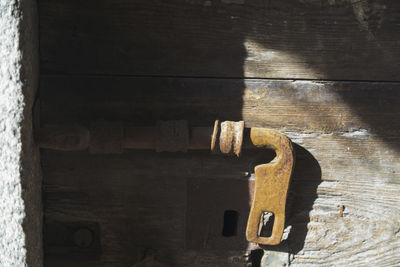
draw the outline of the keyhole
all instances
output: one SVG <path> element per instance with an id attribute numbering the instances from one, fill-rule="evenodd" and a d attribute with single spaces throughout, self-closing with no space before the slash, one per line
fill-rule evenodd
<path id="1" fill-rule="evenodd" d="M 224 237 L 228 237 L 235 236 L 237 232 L 237 226 L 238 222 L 239 214 L 237 211 L 233 210 L 226 210 L 224 213 L 223 227 L 222 234 Z"/>

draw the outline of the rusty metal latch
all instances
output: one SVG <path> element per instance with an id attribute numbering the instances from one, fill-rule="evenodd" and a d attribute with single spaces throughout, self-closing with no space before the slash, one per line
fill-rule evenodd
<path id="1" fill-rule="evenodd" d="M 280 243 L 283 233 L 285 225 L 285 210 L 287 194 L 294 165 L 294 151 L 290 139 L 286 136 L 277 131 L 268 129 L 258 128 L 251 128 L 250 138 L 253 144 L 258 147 L 267 147 L 275 150 L 276 156 L 274 160 L 267 164 L 257 165 L 255 168 L 255 186 L 254 197 L 248 220 L 246 232 L 246 237 L 248 241 L 260 244 L 269 245 L 276 245 Z M 271 237 L 264 237 L 260 236 L 260 223 L 262 216 L 266 212 L 272 213 L 274 217 L 272 232 Z"/>
<path id="2" fill-rule="evenodd" d="M 275 150 L 276 156 L 273 161 L 267 164 L 257 165 L 255 168 L 255 185 L 254 196 L 247 224 L 246 237 L 247 241 L 265 245 L 276 245 L 280 243 L 283 233 L 285 225 L 285 211 L 287 195 L 290 181 L 294 165 L 294 151 L 290 139 L 285 135 L 275 130 L 262 128 L 250 128 L 250 138 L 252 145 L 261 148 L 269 148 Z M 240 156 L 243 141 L 244 121 L 238 122 L 225 121 L 221 123 L 221 130 L 219 136 L 219 146 L 222 153 L 228 154 L 233 152 L 236 156 Z M 262 219 L 264 213 L 269 213 L 274 219 L 271 237 L 264 237 L 260 235 Z M 218 122 L 216 120 L 211 143 L 211 150 L 215 152 L 218 133 Z"/>
<path id="3" fill-rule="evenodd" d="M 217 120 L 213 127 L 189 127 L 187 121 L 179 121 L 161 121 L 154 127 L 140 127 L 124 125 L 120 122 L 93 121 L 89 128 L 78 125 L 48 125 L 35 129 L 36 142 L 43 148 L 69 151 L 74 150 L 83 150 L 89 148 L 90 153 L 99 154 L 122 153 L 124 149 L 154 149 L 158 152 L 185 152 L 190 149 L 210 149 L 210 139 L 212 151 L 239 156 L 243 145 L 250 147 L 270 148 L 276 151 L 276 157 L 271 163 L 255 166 L 255 186 L 254 197 L 247 224 L 246 236 L 248 241 L 266 245 L 275 245 L 280 243 L 285 225 L 285 208 L 288 189 L 294 163 L 294 153 L 290 139 L 286 136 L 277 131 L 263 128 L 250 128 L 250 142 L 243 142 L 245 134 L 244 122 L 225 121 L 221 123 Z M 271 237 L 264 237 L 260 235 L 260 227 L 262 214 L 267 213 L 273 214 L 274 219 Z"/>

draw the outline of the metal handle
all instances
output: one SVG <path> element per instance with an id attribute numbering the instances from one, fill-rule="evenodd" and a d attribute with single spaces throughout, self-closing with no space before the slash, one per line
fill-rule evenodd
<path id="1" fill-rule="evenodd" d="M 259 165 L 255 167 L 255 185 L 254 198 L 250 212 L 247 225 L 246 236 L 247 240 L 251 242 L 267 245 L 276 245 L 280 243 L 283 233 L 285 225 L 285 208 L 288 189 L 294 165 L 294 151 L 290 139 L 286 136 L 277 131 L 268 129 L 258 128 L 251 128 L 250 138 L 253 144 L 258 147 L 266 147 L 274 149 L 276 153 L 274 160 L 267 164 Z M 261 216 L 265 212 L 270 212 L 274 214 L 274 222 L 271 237 L 262 237 L 259 233 Z"/>

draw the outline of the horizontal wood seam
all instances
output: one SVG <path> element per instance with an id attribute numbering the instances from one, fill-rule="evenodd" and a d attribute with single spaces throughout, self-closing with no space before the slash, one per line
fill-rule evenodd
<path id="1" fill-rule="evenodd" d="M 253 80 L 288 81 L 292 81 L 294 82 L 299 81 L 322 82 L 334 82 L 365 83 L 379 83 L 396 84 L 400 84 L 400 81 L 392 80 L 361 80 L 339 79 L 316 79 L 294 78 L 277 78 L 255 77 L 239 77 L 231 76 L 233 77 L 221 76 L 192 76 L 170 75 L 145 75 L 111 74 L 96 74 L 84 73 L 80 74 L 74 73 L 42 73 L 41 77 L 97 77 L 111 77 L 136 78 L 160 78 L 183 79 L 206 79 L 245 80 Z"/>

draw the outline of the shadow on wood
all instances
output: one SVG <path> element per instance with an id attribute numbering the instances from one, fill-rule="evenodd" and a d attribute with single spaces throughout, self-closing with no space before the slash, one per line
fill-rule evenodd
<path id="1" fill-rule="evenodd" d="M 399 152 L 400 142 L 393 144 L 391 137 L 399 134 L 400 94 L 399 83 L 372 83 L 367 81 L 398 81 L 399 43 L 393 37 L 398 33 L 400 1 L 263 1 L 259 0 L 231 1 L 174 0 L 170 1 L 40 0 L 41 89 L 43 123 L 81 123 L 87 125 L 94 120 L 102 119 L 128 122 L 134 125 L 152 125 L 158 120 L 185 119 L 197 126 L 208 126 L 215 120 L 244 120 L 250 126 L 261 126 L 301 133 L 332 133 L 340 135 L 354 131 L 355 138 L 361 128 L 361 138 L 373 133 Z M 235 208 L 227 206 L 204 208 L 200 216 L 216 210 L 214 229 L 194 240 L 193 247 L 204 248 L 204 237 L 210 234 L 219 235 L 206 244 L 206 249 L 186 250 L 185 229 L 187 180 L 219 180 L 217 188 L 208 188 L 214 195 L 227 194 L 229 199 L 218 202 L 226 205 L 235 195 L 236 186 L 232 186 L 233 191 L 223 192 L 224 179 L 234 177 L 255 162 L 212 159 L 207 155 L 192 154 L 178 155 L 130 151 L 118 156 L 90 156 L 84 153 L 58 153 L 42 150 L 44 194 L 52 197 L 45 198 L 45 221 L 97 221 L 100 225 L 102 255 L 98 262 L 78 262 L 83 266 L 128 266 L 136 261 L 135 249 L 153 245 L 158 253 L 169 251 L 160 259 L 176 266 L 247 266 L 242 262 L 229 259 L 239 253 L 219 245 L 219 238 L 227 245 L 231 239 L 222 236 L 224 212 Z M 296 144 L 297 158 L 287 208 L 287 224 L 292 226 L 289 239 L 279 246 L 272 246 L 265 249 L 296 253 L 303 248 L 307 233 L 307 226 L 321 179 L 321 167 L 311 152 Z M 368 151 L 350 140 L 347 144 L 340 138 L 338 152 L 344 162 L 352 155 L 344 150 L 358 149 L 362 159 Z M 331 140 L 310 140 L 307 147 L 319 147 L 321 151 L 332 144 Z M 340 163 L 330 164 L 331 156 L 327 151 L 320 162 L 333 173 Z M 248 189 L 245 185 L 238 194 L 242 197 L 235 202 L 249 201 Z M 243 243 L 238 242 L 229 246 L 242 249 Z M 358 177 L 353 176 L 345 179 L 355 182 Z M 310 79 L 314 81 L 295 81 L 291 79 Z M 388 173 L 394 180 L 399 183 L 395 174 Z M 384 180 L 381 173 L 374 178 Z M 335 257 L 342 254 L 326 253 Z M 331 180 L 342 178 L 332 175 Z M 321 80 L 338 80 L 326 83 Z M 213 201 L 203 196 L 212 205 Z"/>
<path id="2" fill-rule="evenodd" d="M 281 242 L 281 244 L 276 246 L 262 246 L 263 249 L 274 251 L 283 251 L 295 254 L 302 250 L 304 246 L 306 236 L 308 232 L 307 226 L 310 221 L 310 217 L 309 214 L 313 207 L 314 202 L 317 198 L 317 190 L 318 186 L 321 182 L 321 169 L 317 160 L 313 157 L 311 153 L 304 148 L 296 144 L 294 144 L 296 155 L 296 162 L 295 166 L 289 191 L 288 200 L 286 210 L 286 226 L 291 226 L 290 232 L 287 239 Z"/>

